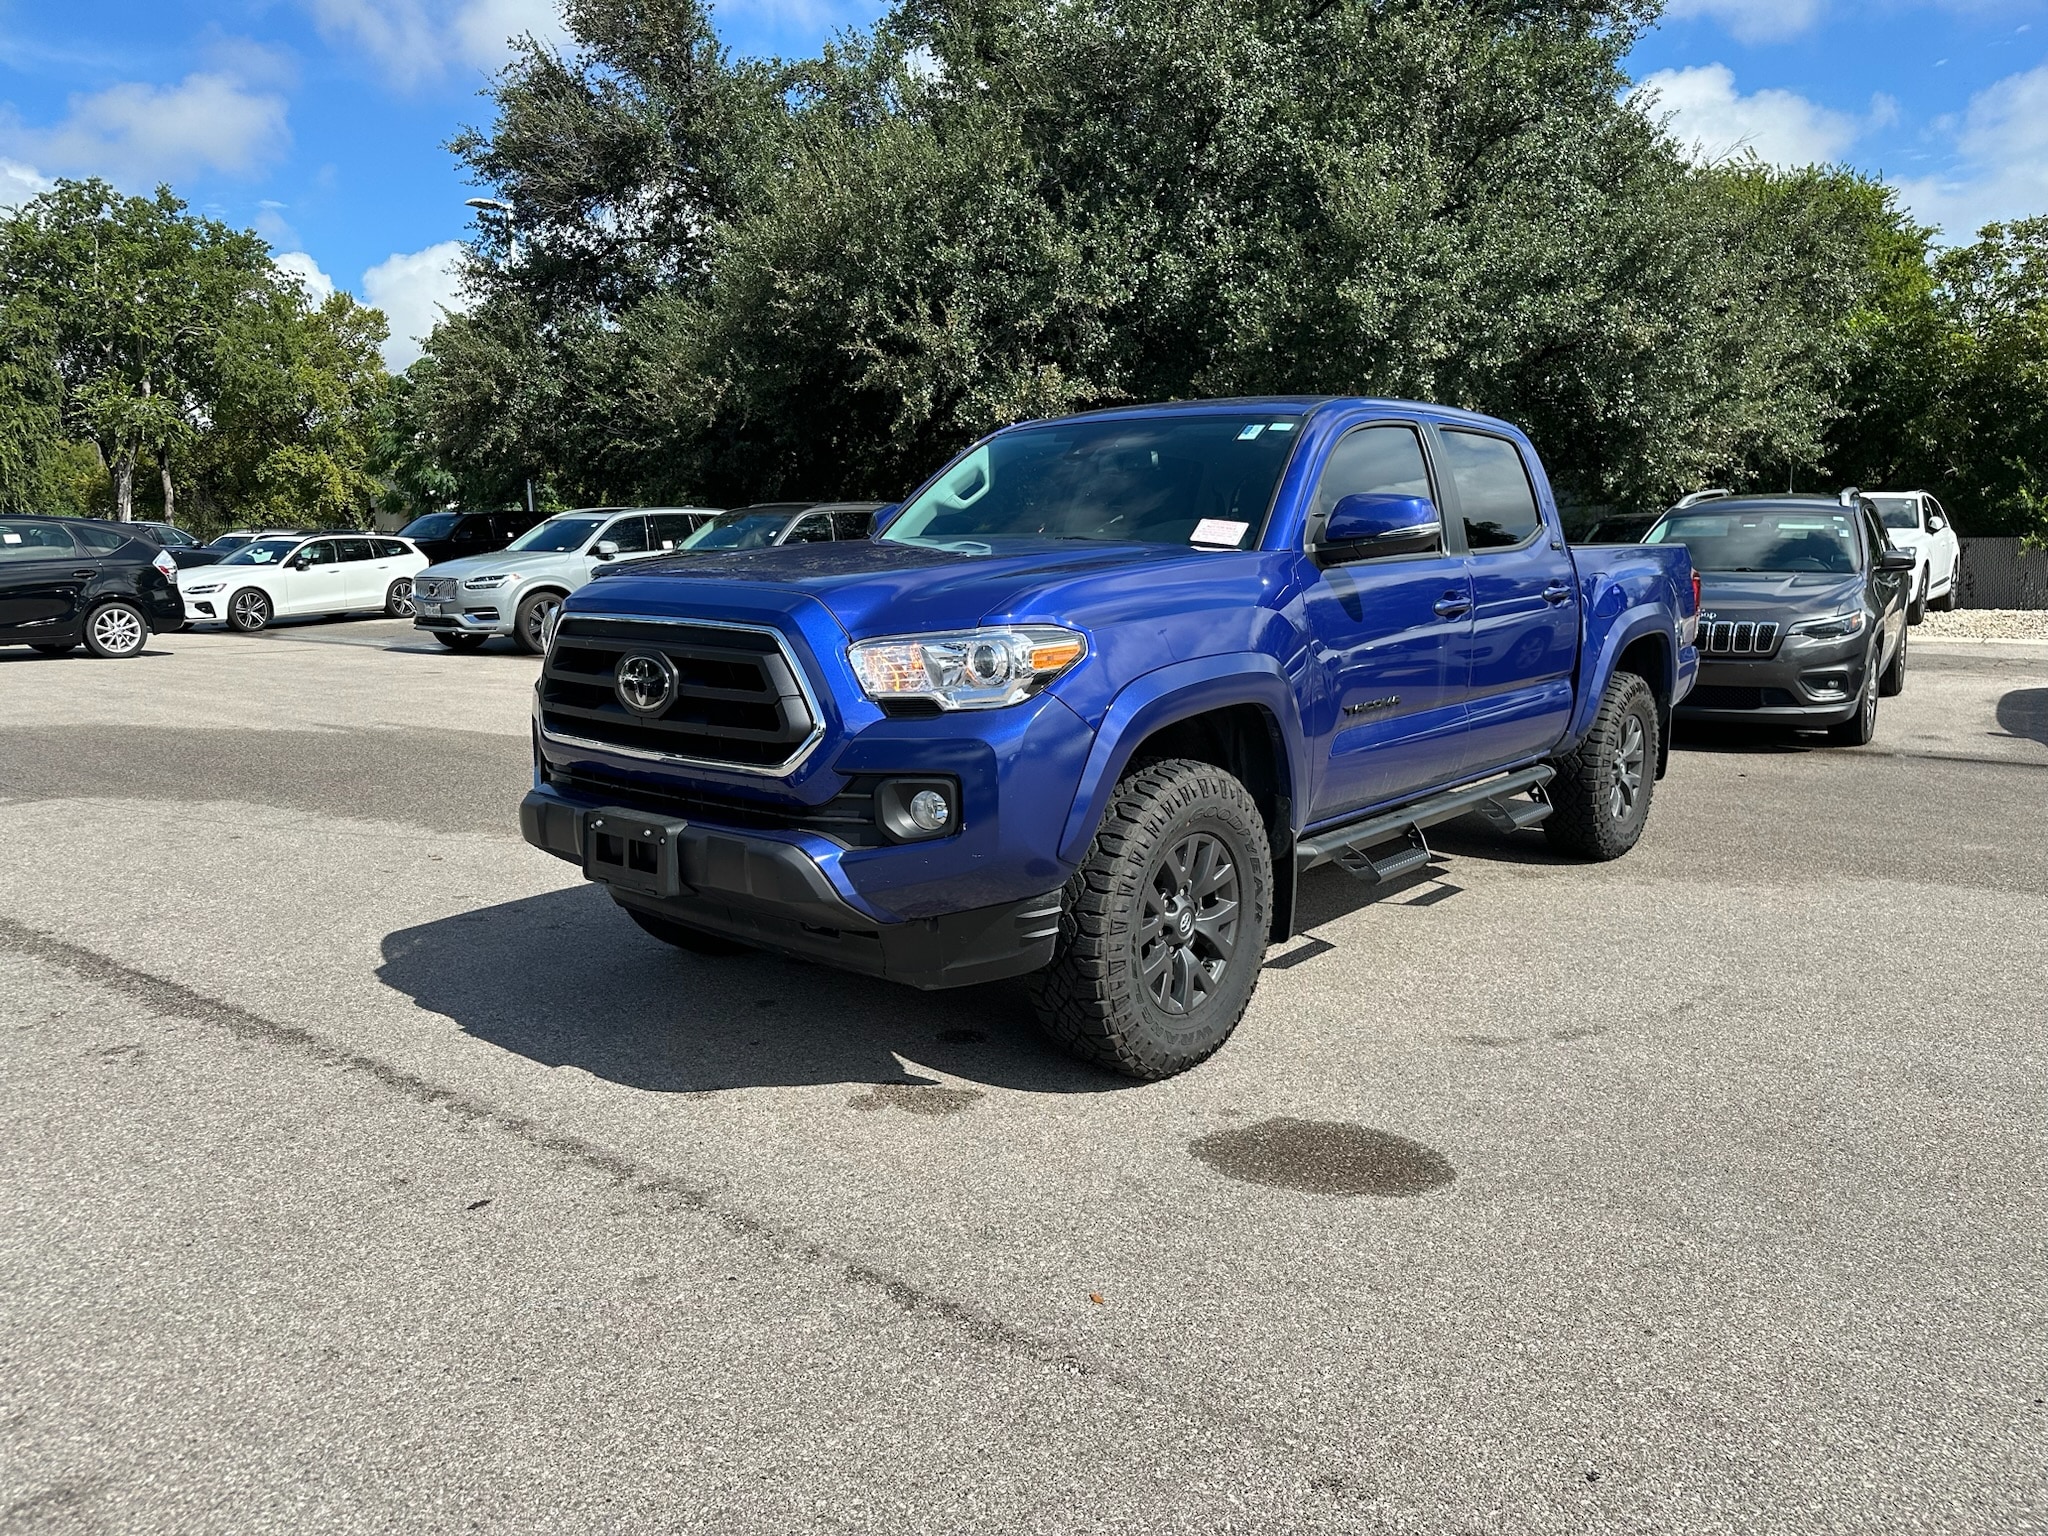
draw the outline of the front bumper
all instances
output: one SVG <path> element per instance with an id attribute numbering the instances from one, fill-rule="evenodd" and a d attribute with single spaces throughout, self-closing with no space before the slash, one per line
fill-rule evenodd
<path id="1" fill-rule="evenodd" d="M 455 598 L 443 601 L 426 600 L 415 597 L 414 627 L 424 630 L 482 635 L 508 634 L 513 631 L 516 602 L 497 601 L 496 594 L 476 595 L 458 594 Z"/>
<path id="2" fill-rule="evenodd" d="M 530 845 L 580 866 L 621 904 L 698 929 L 825 964 L 926 989 L 966 986 L 1020 975 L 1043 968 L 1052 958 L 1062 901 L 1059 889 L 1017 901 L 905 921 L 882 921 L 856 904 L 831 878 L 822 860 L 803 840 L 677 818 L 662 823 L 673 864 L 664 866 L 656 889 L 635 889 L 593 874 L 591 820 L 623 816 L 644 820 L 645 812 L 614 812 L 543 786 L 528 792 L 520 806 L 521 831 Z"/>
<path id="3" fill-rule="evenodd" d="M 1724 723 L 1776 724 L 1811 729 L 1840 723 L 1854 717 L 1860 705 L 1869 640 L 1866 634 L 1843 640 L 1818 641 L 1787 635 L 1768 658 L 1702 658 L 1695 687 L 1677 707 L 1676 714 L 1683 720 Z"/>

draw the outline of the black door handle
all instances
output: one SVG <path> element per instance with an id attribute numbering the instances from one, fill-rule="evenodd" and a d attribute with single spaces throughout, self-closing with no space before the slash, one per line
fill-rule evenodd
<path id="1" fill-rule="evenodd" d="M 81 579 L 89 579 L 97 574 L 97 569 L 90 569 L 74 570 L 71 574 L 74 578 Z"/>

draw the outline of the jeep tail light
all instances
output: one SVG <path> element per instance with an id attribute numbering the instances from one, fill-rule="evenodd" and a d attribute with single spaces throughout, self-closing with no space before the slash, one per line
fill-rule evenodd
<path id="1" fill-rule="evenodd" d="M 1693 612 L 1697 614 L 1701 609 L 1703 602 L 1703 589 L 1700 574 L 1696 568 L 1691 573 L 1691 581 L 1694 604 Z"/>

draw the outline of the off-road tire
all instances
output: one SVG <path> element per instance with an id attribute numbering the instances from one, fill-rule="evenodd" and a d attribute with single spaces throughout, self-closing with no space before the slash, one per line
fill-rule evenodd
<path id="1" fill-rule="evenodd" d="M 1931 572 L 1923 574 L 1919 584 L 1916 597 L 1910 601 L 1907 613 L 1908 624 L 1916 626 L 1924 622 L 1929 604 L 1928 594 L 1931 583 Z"/>
<path id="2" fill-rule="evenodd" d="M 274 616 L 274 608 L 266 594 L 255 588 L 244 588 L 231 594 L 223 609 L 229 627 L 241 633 L 256 633 L 268 626 Z"/>
<path id="3" fill-rule="evenodd" d="M 1830 727 L 1827 733 L 1829 741 L 1836 746 L 1854 747 L 1867 745 L 1874 739 L 1878 697 L 1882 690 L 1881 680 L 1876 677 L 1878 645 L 1874 643 L 1864 669 L 1863 692 L 1859 694 L 1857 713 L 1845 721 Z"/>
<path id="4" fill-rule="evenodd" d="M 393 618 L 411 618 L 415 610 L 414 604 L 413 585 L 410 578 L 402 578 L 391 582 L 387 588 L 384 606 L 385 616 Z"/>
<path id="5" fill-rule="evenodd" d="M 635 924 L 651 936 L 685 952 L 707 957 L 725 957 L 747 953 L 752 947 L 740 941 L 700 930 L 644 912 L 634 907 L 624 907 L 625 911 Z"/>
<path id="6" fill-rule="evenodd" d="M 1907 678 L 1907 655 L 1911 628 L 1902 629 L 1898 645 L 1891 662 L 1880 675 L 1879 691 L 1882 696 L 1890 697 L 1899 695 L 1905 690 Z"/>
<path id="7" fill-rule="evenodd" d="M 146 616 L 134 604 L 118 600 L 104 603 L 92 610 L 82 627 L 83 643 L 90 654 L 100 659 L 123 659 L 139 654 L 147 645 L 151 633 Z"/>
<path id="8" fill-rule="evenodd" d="M 531 656 L 545 653 L 554 620 L 560 612 L 564 597 L 558 591 L 543 589 L 529 593 L 521 599 L 516 609 L 513 637 L 520 649 Z"/>
<path id="9" fill-rule="evenodd" d="M 1609 681 L 1588 734 L 1575 750 L 1553 761 L 1557 774 L 1546 789 L 1553 813 L 1541 824 L 1552 847 L 1575 856 L 1598 861 L 1617 859 L 1631 850 L 1640 838 L 1653 798 L 1660 747 L 1658 705 L 1649 683 L 1636 673 L 1616 672 Z"/>
<path id="10" fill-rule="evenodd" d="M 1273 872 L 1270 842 L 1260 810 L 1242 783 L 1222 769 L 1196 760 L 1164 760 L 1136 767 L 1119 782 L 1089 850 L 1066 888 L 1054 959 L 1028 982 L 1041 1022 L 1052 1038 L 1082 1059 L 1133 1078 L 1156 1081 L 1187 1070 L 1219 1050 L 1240 1022 L 1257 984 L 1271 921 Z M 1168 899 L 1163 887 L 1180 879 L 1180 889 Z M 1235 908 L 1225 913 L 1225 895 L 1234 890 Z M 1163 974 L 1165 1001 L 1153 995 Z M 1147 923 L 1148 898 L 1159 920 Z"/>
<path id="11" fill-rule="evenodd" d="M 479 650 L 485 642 L 486 637 L 469 633 L 434 631 L 434 637 L 439 643 L 450 650 L 461 652 L 469 652 Z"/>

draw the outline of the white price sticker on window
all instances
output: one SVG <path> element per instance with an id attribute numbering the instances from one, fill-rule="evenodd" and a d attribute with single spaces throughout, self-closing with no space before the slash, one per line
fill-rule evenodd
<path id="1" fill-rule="evenodd" d="M 1249 526 L 1248 522 L 1217 519 L 1202 519 L 1190 534 L 1190 542 L 1195 544 L 1231 548 L 1235 548 L 1243 537 Z"/>
<path id="2" fill-rule="evenodd" d="M 9 544 L 20 544 L 24 541 L 20 533 L 8 532 L 0 535 L 0 541 Z"/>

